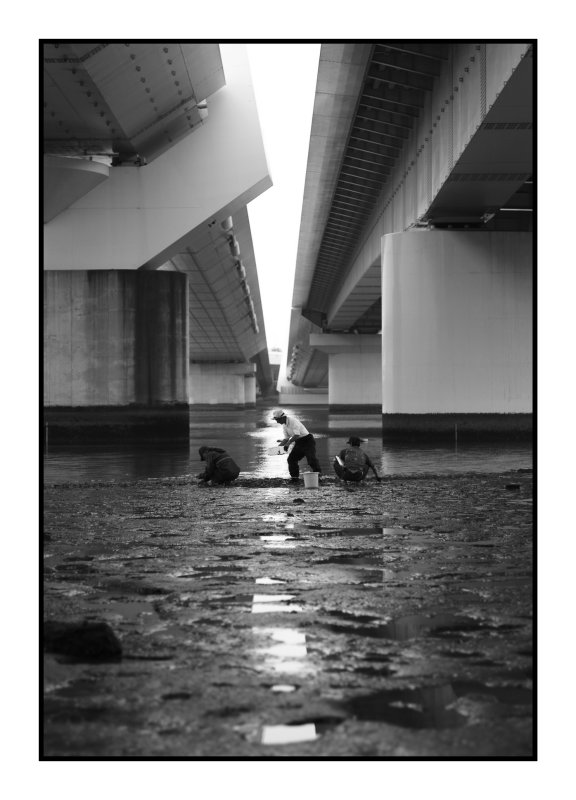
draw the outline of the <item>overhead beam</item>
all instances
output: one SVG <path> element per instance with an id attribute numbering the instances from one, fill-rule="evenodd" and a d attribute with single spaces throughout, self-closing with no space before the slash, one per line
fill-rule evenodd
<path id="1" fill-rule="evenodd" d="M 430 54 L 432 53 L 412 49 L 402 46 L 378 43 L 375 47 L 380 47 L 385 49 L 399 52 L 426 58 L 436 61 L 440 63 L 447 60 L 448 56 L 439 54 Z"/>
<path id="2" fill-rule="evenodd" d="M 378 55 L 378 57 L 372 59 L 371 63 L 376 65 L 400 70 L 421 76 L 432 78 L 437 77 L 440 73 L 440 68 L 430 70 L 432 71 L 426 71 L 422 69 L 417 69 L 396 63 L 391 59 L 386 61 L 386 57 L 382 55 Z"/>

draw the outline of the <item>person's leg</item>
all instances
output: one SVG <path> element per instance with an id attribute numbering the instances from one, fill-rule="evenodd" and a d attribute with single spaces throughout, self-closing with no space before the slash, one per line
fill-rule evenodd
<path id="1" fill-rule="evenodd" d="M 315 441 L 311 433 L 305 440 L 305 453 L 307 461 L 312 470 L 315 472 L 322 473 L 321 466 L 316 454 L 316 446 Z"/>
<path id="2" fill-rule="evenodd" d="M 344 473 L 344 480 L 352 482 L 359 482 L 362 478 L 362 472 L 358 471 L 351 471 L 345 468 Z"/>
<path id="3" fill-rule="evenodd" d="M 333 467 L 336 474 L 340 479 L 343 479 L 344 470 L 343 468 L 335 458 L 333 462 Z"/>
<path id="4" fill-rule="evenodd" d="M 298 447 L 298 443 L 297 441 L 294 447 L 288 457 L 288 463 L 289 473 L 292 478 L 299 478 L 299 461 L 304 455 L 301 448 Z"/>

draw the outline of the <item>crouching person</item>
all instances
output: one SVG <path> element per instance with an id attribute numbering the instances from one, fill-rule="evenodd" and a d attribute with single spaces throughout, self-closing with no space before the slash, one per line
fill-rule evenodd
<path id="1" fill-rule="evenodd" d="M 204 446 L 199 449 L 200 459 L 206 462 L 205 470 L 196 477 L 206 483 L 211 480 L 213 484 L 226 484 L 238 477 L 240 470 L 238 466 L 229 454 L 224 449 L 213 447 Z"/>
<path id="2" fill-rule="evenodd" d="M 380 483 L 381 479 L 378 475 L 374 465 L 369 456 L 360 448 L 361 439 L 357 437 L 350 437 L 347 443 L 349 446 L 341 451 L 334 459 L 333 463 L 334 471 L 339 478 L 345 481 L 359 482 L 365 479 L 370 469 L 374 472 L 375 477 Z"/>

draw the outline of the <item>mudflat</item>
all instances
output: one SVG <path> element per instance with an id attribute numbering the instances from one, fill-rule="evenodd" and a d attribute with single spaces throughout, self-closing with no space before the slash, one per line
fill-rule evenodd
<path id="1" fill-rule="evenodd" d="M 45 727 L 43 757 L 262 758 L 533 757 L 532 708 L 532 471 L 516 470 L 499 474 L 401 475 L 351 486 L 323 476 L 317 490 L 281 478 L 257 479 L 245 474 L 229 486 L 201 486 L 191 477 L 46 485 L 44 504 Z"/>

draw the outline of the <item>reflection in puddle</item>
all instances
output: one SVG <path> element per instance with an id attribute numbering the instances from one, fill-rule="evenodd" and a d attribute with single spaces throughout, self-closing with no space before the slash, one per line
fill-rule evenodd
<path id="1" fill-rule="evenodd" d="M 381 562 L 381 556 L 335 556 L 325 560 L 322 564 L 332 564 L 346 566 L 350 566 L 358 568 L 371 568 L 380 566 Z"/>
<path id="2" fill-rule="evenodd" d="M 429 728 L 442 729 L 459 727 L 466 724 L 468 718 L 451 707 L 460 697 L 468 697 L 477 701 L 490 702 L 496 701 L 508 705 L 528 705 L 532 703 L 532 690 L 522 686 L 492 686 L 473 681 L 461 681 L 446 685 L 413 689 L 386 690 L 354 698 L 343 704 L 347 711 L 362 720 L 379 721 L 410 728 Z"/>
<path id="3" fill-rule="evenodd" d="M 292 549 L 296 547 L 296 544 L 288 540 L 293 540 L 295 537 L 288 535 L 276 534 L 278 535 L 269 535 L 259 536 L 260 540 L 266 543 L 265 546 L 268 549 Z"/>
<path id="4" fill-rule="evenodd" d="M 371 627 L 358 625 L 347 627 L 340 625 L 328 625 L 333 632 L 388 639 L 396 641 L 404 641 L 424 635 L 430 635 L 444 637 L 456 636 L 490 628 L 491 626 L 468 617 L 449 614 L 439 614 L 434 616 L 416 615 L 409 615 L 395 619 L 384 625 Z M 350 619 L 350 615 L 345 612 L 339 612 L 335 614 L 345 619 Z"/>
<path id="5" fill-rule="evenodd" d="M 263 578 L 258 578 L 255 580 L 256 584 L 267 585 L 278 584 L 282 584 L 287 582 L 285 581 L 284 581 L 267 577 L 261 577 Z"/>
<path id="6" fill-rule="evenodd" d="M 430 617 L 419 615 L 410 615 L 393 620 L 382 628 L 382 637 L 402 641 L 417 637 L 424 631 L 429 631 L 439 635 L 443 632 L 472 631 L 484 627 L 476 621 L 467 617 L 459 617 L 449 614 L 441 614 Z"/>
<path id="7" fill-rule="evenodd" d="M 316 740 L 318 737 L 316 733 L 316 726 L 312 723 L 297 725 L 266 725 L 262 727 L 260 743 L 264 745 L 285 744 Z"/>
<path id="8" fill-rule="evenodd" d="M 318 535 L 347 536 L 353 536 L 357 535 L 362 536 L 382 536 L 385 530 L 381 527 L 367 528 L 358 527 L 358 528 L 325 529 L 321 531 L 318 531 Z"/>
<path id="9" fill-rule="evenodd" d="M 281 725 L 267 725 L 251 724 L 235 726 L 234 730 L 242 734 L 249 742 L 265 745 L 277 745 L 308 741 L 314 741 L 343 722 L 343 717 L 330 716 L 332 717 L 321 717 L 291 722 Z"/>
<path id="10" fill-rule="evenodd" d="M 253 597 L 251 612 L 254 613 L 279 613 L 283 612 L 287 613 L 302 612 L 303 608 L 301 605 L 288 603 L 295 595 L 285 595 L 255 594 Z"/>
<path id="11" fill-rule="evenodd" d="M 484 696 L 493 697 L 500 703 L 508 705 L 531 705 L 533 700 L 533 694 L 532 689 L 524 686 L 497 686 L 485 684 L 475 681 L 457 681 L 452 683 L 453 688 L 457 696 L 469 696 L 473 695 L 477 697 Z M 511 673 L 507 673 L 509 678 Z"/>
<path id="12" fill-rule="evenodd" d="M 261 517 L 264 522 L 275 522 L 280 523 L 285 521 L 287 516 L 286 513 L 276 513 L 274 514 L 265 514 Z"/>
<path id="13" fill-rule="evenodd" d="M 306 722 L 304 723 L 299 723 L 280 725 L 260 725 L 256 724 L 242 725 L 235 726 L 234 730 L 241 734 L 250 742 L 255 744 L 270 745 L 275 745 L 288 744 L 307 741 L 313 741 L 317 739 L 316 726 L 314 723 Z"/>
<path id="14" fill-rule="evenodd" d="M 157 625 L 159 621 L 157 616 L 149 602 L 129 601 L 108 601 L 106 604 L 106 609 L 102 616 L 106 620 L 110 622 L 122 621 L 132 623 L 137 623 L 142 626 L 149 629 Z"/>
<path id="15" fill-rule="evenodd" d="M 292 684 L 276 684 L 271 687 L 271 691 L 277 693 L 288 693 L 292 692 L 296 690 L 296 686 Z"/>
<path id="16" fill-rule="evenodd" d="M 312 668 L 306 661 L 307 656 L 306 635 L 300 631 L 292 628 L 256 627 L 252 629 L 258 643 L 253 652 L 262 663 L 262 668 L 267 671 L 277 673 L 309 673 Z M 291 691 L 295 688 L 290 684 L 290 689 L 278 689 L 275 691 Z"/>
<path id="17" fill-rule="evenodd" d="M 252 609 L 252 613 L 295 613 L 303 611 L 303 607 L 296 604 L 289 604 L 285 605 L 281 604 L 265 603 L 267 604 L 253 604 Z"/>
<path id="18" fill-rule="evenodd" d="M 346 708 L 357 718 L 362 720 L 379 721 L 410 728 L 428 728 L 443 729 L 459 727 L 465 724 L 467 720 L 465 716 L 448 707 L 457 700 L 457 696 L 450 684 L 442 686 L 413 689 L 382 691 L 352 699 L 345 704 Z"/>
<path id="19" fill-rule="evenodd" d="M 290 539 L 294 539 L 295 537 L 287 535 L 275 534 L 271 535 L 262 535 L 259 537 L 262 541 L 275 542 L 283 542 Z"/>

